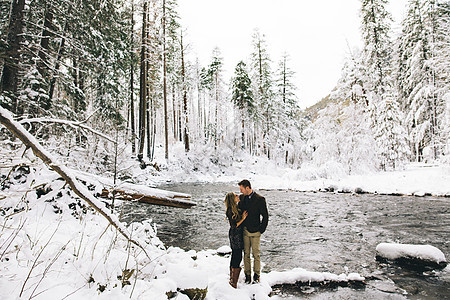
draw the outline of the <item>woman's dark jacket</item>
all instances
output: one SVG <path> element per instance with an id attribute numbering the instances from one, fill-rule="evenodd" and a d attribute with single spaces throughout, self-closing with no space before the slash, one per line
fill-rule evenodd
<path id="1" fill-rule="evenodd" d="M 237 223 L 239 220 L 233 218 L 233 214 L 232 213 L 231 208 L 227 208 L 226 215 L 229 221 L 230 225 L 229 234 L 230 246 L 233 250 L 236 249 L 243 249 L 243 232 L 242 223 L 241 226 L 237 227 Z M 235 217 L 239 218 L 238 216 Z"/>

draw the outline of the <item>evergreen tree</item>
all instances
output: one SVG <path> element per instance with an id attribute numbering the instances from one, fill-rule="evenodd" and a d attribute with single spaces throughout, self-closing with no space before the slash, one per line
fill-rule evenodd
<path id="1" fill-rule="evenodd" d="M 400 167 L 407 159 L 409 152 L 407 141 L 407 135 L 402 124 L 402 115 L 398 109 L 396 101 L 387 99 L 379 103 L 377 119 L 378 121 L 378 125 L 375 132 L 375 138 L 378 145 L 380 161 L 381 170 L 392 170 Z"/>
<path id="2" fill-rule="evenodd" d="M 215 141 L 213 142 L 216 148 L 223 132 L 223 125 L 226 117 L 224 103 L 224 95 L 223 66 L 223 59 L 218 47 L 213 50 L 211 62 L 207 69 L 203 69 L 202 74 L 202 86 L 209 91 L 209 109 L 206 127 L 206 138 Z"/>
<path id="3" fill-rule="evenodd" d="M 385 7 L 388 1 L 386 0 L 361 0 L 362 4 L 361 8 L 362 26 L 362 35 L 364 43 L 364 58 L 370 86 L 370 91 L 372 94 L 372 100 L 375 101 L 381 98 L 385 92 L 390 92 L 390 67 L 392 55 L 392 45 L 390 39 L 390 23 L 392 19 Z"/>
<path id="4" fill-rule="evenodd" d="M 254 102 L 253 95 L 251 87 L 251 81 L 246 68 L 246 64 L 241 60 L 236 66 L 233 79 L 232 77 L 232 101 L 239 111 L 242 132 L 241 133 L 241 149 L 245 149 L 245 132 L 246 134 L 245 123 L 251 122 L 249 116 L 253 113 L 254 109 Z"/>
<path id="5" fill-rule="evenodd" d="M 24 23 L 25 14 L 24 10 L 25 6 L 25 0 L 13 0 L 11 4 L 11 10 L 9 18 L 9 23 L 6 29 L 6 39 L 2 43 L 2 49 L 1 57 L 4 59 L 2 63 L 3 67 L 0 85 L 0 91 L 6 94 L 0 98 L 0 105 L 14 112 L 19 114 L 23 113 L 23 110 L 18 102 L 18 95 L 21 78 L 19 71 L 22 67 L 20 62 L 22 61 L 22 43 L 25 24 Z M 5 38 L 3 34 L 1 38 Z"/>
<path id="6" fill-rule="evenodd" d="M 392 148 L 390 143 L 386 143 L 390 138 L 402 136 L 396 131 L 402 126 L 398 117 L 400 112 L 397 104 L 393 103 L 395 93 L 393 87 L 391 75 L 392 71 L 391 65 L 392 61 L 392 44 L 390 40 L 390 23 L 392 20 L 391 15 L 386 11 L 387 0 L 362 0 L 361 12 L 362 18 L 362 32 L 364 43 L 364 57 L 368 90 L 369 113 L 370 113 L 374 129 L 374 133 L 379 147 L 378 152 L 380 156 L 381 168 L 385 169 L 389 166 L 396 167 L 403 158 L 404 151 L 401 147 L 397 148 Z M 398 151 L 395 155 L 390 153 Z"/>
<path id="7" fill-rule="evenodd" d="M 262 138 L 262 145 L 263 153 L 270 158 L 270 131 L 273 125 L 274 116 L 273 105 L 273 93 L 272 89 L 273 85 L 271 74 L 270 60 L 264 36 L 256 29 L 252 37 L 252 44 L 253 50 L 251 54 L 251 78 L 254 86 L 253 91 L 255 102 L 257 108 L 255 116 L 256 125 L 262 129 L 262 135 L 255 131 L 255 141 L 260 135 Z"/>
<path id="8" fill-rule="evenodd" d="M 284 162 L 287 163 L 289 156 L 289 150 L 292 150 L 292 144 L 301 128 L 298 120 L 300 117 L 300 109 L 298 105 L 296 94 L 296 87 L 294 83 L 293 84 L 295 73 L 289 66 L 289 55 L 284 53 L 279 63 L 276 73 L 276 88 L 274 106 L 274 111 L 276 115 L 276 127 L 275 125 L 276 132 L 274 144 L 278 146 L 276 150 L 284 157 Z"/>
<path id="9" fill-rule="evenodd" d="M 399 40 L 397 66 L 397 84 L 399 91 L 402 108 L 406 113 L 406 122 L 410 137 L 411 147 L 416 161 L 421 161 L 423 157 L 423 152 L 426 147 L 432 148 L 433 158 L 437 158 L 440 138 L 439 122 L 445 107 L 445 102 L 442 98 L 448 90 L 449 84 L 448 75 L 448 53 L 449 49 L 448 42 L 448 8 L 441 10 L 434 0 L 410 0 L 407 14 L 402 23 L 403 30 Z M 445 12 L 440 15 L 439 11 Z"/>

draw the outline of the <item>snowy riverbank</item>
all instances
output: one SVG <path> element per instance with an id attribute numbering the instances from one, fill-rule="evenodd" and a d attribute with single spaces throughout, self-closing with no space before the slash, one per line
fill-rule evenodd
<path id="1" fill-rule="evenodd" d="M 450 196 L 450 165 L 446 163 L 439 164 L 413 163 L 407 165 L 401 170 L 382 172 L 367 171 L 364 175 L 347 175 L 337 166 L 331 165 L 318 168 L 305 166 L 299 169 L 293 169 L 281 166 L 275 162 L 262 157 L 254 157 L 241 153 L 226 152 L 217 154 L 203 152 L 199 151 L 195 154 L 186 155 L 178 149 L 174 149 L 177 158 L 168 163 L 164 163 L 162 170 L 154 177 L 143 176 L 145 182 L 152 185 L 156 185 L 169 182 L 173 183 L 198 182 L 212 183 L 217 182 L 227 182 L 236 183 L 245 178 L 250 180 L 256 189 L 286 189 L 303 191 L 365 192 L 383 194 L 416 195 Z M 136 175 L 137 179 L 143 175 Z"/>
<path id="2" fill-rule="evenodd" d="M 75 196 L 68 186 L 44 166 L 39 163 L 31 167 L 17 167 L 3 179 L 4 188 L 0 193 L 2 202 L 0 218 L 1 227 L 0 244 L 0 299 L 30 298 L 40 299 L 166 299 L 169 295 L 180 299 L 188 299 L 184 292 L 192 288 L 207 289 L 207 299 L 268 299 L 272 290 L 271 285 L 299 281 L 314 282 L 329 281 L 344 282 L 365 280 L 358 273 L 338 274 L 314 272 L 298 269 L 283 272 L 262 273 L 260 285 L 244 285 L 242 275 L 237 290 L 228 285 L 229 257 L 218 255 L 217 250 L 185 251 L 178 248 L 166 248 L 157 237 L 156 226 L 149 220 L 142 223 L 132 223 L 127 229 L 131 236 L 141 244 L 145 250 L 128 243 L 121 234 L 111 227 L 105 218 L 94 212 Z M 41 187 L 35 192 L 36 187 Z"/>
<path id="3" fill-rule="evenodd" d="M 0 221 L 1 225 L 0 246 L 0 299 L 30 298 L 38 299 L 166 299 L 169 295 L 180 299 L 189 299 L 183 292 L 192 288 L 207 289 L 207 299 L 268 299 L 273 285 L 298 281 L 361 281 L 365 279 L 351 270 L 347 274 L 331 274 L 298 269 L 262 274 L 260 285 L 244 285 L 242 275 L 236 291 L 227 284 L 229 257 L 217 255 L 217 250 L 187 251 L 176 248 L 166 248 L 158 237 L 155 224 L 150 220 L 143 223 L 133 223 L 127 228 L 132 237 L 144 245 L 145 251 L 128 243 L 103 217 L 87 208 L 84 202 L 78 199 L 65 183 L 28 152 L 26 156 L 13 161 L 16 166 L 25 163 L 32 167 L 18 167 L 9 173 L 10 169 L 1 170 L 3 188 L 0 192 L 1 208 Z M 160 174 L 151 178 L 153 184 L 170 181 L 236 182 L 243 178 L 249 178 L 257 189 L 268 189 L 323 190 L 332 186 L 336 190 L 354 191 L 358 188 L 368 192 L 386 193 L 450 195 L 450 174 L 448 166 L 432 165 L 412 165 L 403 171 L 380 173 L 361 176 L 351 176 L 340 179 L 321 179 L 307 180 L 312 171 L 283 169 L 263 160 L 248 165 L 248 161 L 243 160 L 238 163 L 206 172 L 204 168 L 214 168 L 215 164 L 200 165 L 196 172 L 188 173 L 185 165 L 177 170 L 174 163 L 170 166 L 166 166 Z M 274 295 L 271 299 L 282 297 Z"/>

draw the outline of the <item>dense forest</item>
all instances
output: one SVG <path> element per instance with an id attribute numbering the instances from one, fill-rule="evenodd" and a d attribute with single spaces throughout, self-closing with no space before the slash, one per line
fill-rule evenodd
<path id="1" fill-rule="evenodd" d="M 386 9 L 388 0 L 361 0 L 360 18 L 363 49 L 351 49 L 342 70 L 342 77 L 327 99 L 325 108 L 313 113 L 300 110 L 298 92 L 287 52 L 276 62 L 272 61 L 264 34 L 256 29 L 250 39 L 252 53 L 242 53 L 242 60 L 235 66 L 232 78 L 225 78 L 223 57 L 218 47 L 212 51 L 210 63 L 203 66 L 190 59 L 188 35 L 178 14 L 176 0 L 78 0 L 72 1 L 26 0 L 1 0 L 0 4 L 1 106 L 8 111 L 49 149 L 84 170 L 117 172 L 118 162 L 131 158 L 143 167 L 157 168 L 164 160 L 173 161 L 180 155 L 209 156 L 212 163 L 226 149 L 268 159 L 295 168 L 306 166 L 348 174 L 400 168 L 407 162 L 450 160 L 450 1 L 410 0 L 399 32 L 393 32 L 391 15 Z M 3 147 L 18 148 L 9 132 L 3 127 L 1 136 Z M 175 151 L 176 146 L 183 145 L 183 152 Z"/>

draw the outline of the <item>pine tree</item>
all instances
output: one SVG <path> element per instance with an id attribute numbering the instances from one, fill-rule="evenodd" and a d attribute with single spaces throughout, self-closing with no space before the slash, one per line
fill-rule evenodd
<path id="1" fill-rule="evenodd" d="M 271 73 L 270 60 L 264 36 L 257 30 L 253 33 L 252 42 L 253 51 L 251 54 L 251 78 L 254 86 L 253 88 L 253 92 L 257 109 L 255 114 L 256 118 L 256 125 L 262 127 L 262 143 L 263 153 L 270 158 L 270 146 L 269 142 L 270 138 L 270 130 L 271 130 L 274 117 L 273 108 L 273 93 L 272 89 L 273 81 L 271 77 Z M 260 134 L 255 131 L 255 141 Z"/>
<path id="2" fill-rule="evenodd" d="M 387 99 L 379 103 L 377 119 L 378 123 L 375 133 L 375 138 L 378 145 L 380 161 L 380 163 L 382 170 L 392 170 L 400 167 L 407 159 L 409 153 L 409 149 L 407 143 L 407 134 L 401 122 L 402 116 L 396 102 L 389 99 Z"/>
<path id="3" fill-rule="evenodd" d="M 0 106 L 1 105 L 15 113 L 21 114 L 23 110 L 18 102 L 18 96 L 20 81 L 20 76 L 19 72 L 23 46 L 22 44 L 24 29 L 24 16 L 25 0 L 13 0 L 11 4 L 11 10 L 9 20 L 10 20 L 6 31 L 7 33 L 6 43 L 3 43 L 2 48 L 3 67 L 0 85 L 0 91 L 6 93 L 6 97 L 1 98 Z"/>
<path id="4" fill-rule="evenodd" d="M 188 100 L 187 73 L 185 61 L 185 45 L 183 42 L 183 31 L 181 31 L 180 40 L 181 67 L 182 95 L 183 93 L 183 107 L 184 131 L 183 138 L 186 152 L 189 152 L 190 148 L 189 137 L 189 127 L 188 104 Z"/>
<path id="5" fill-rule="evenodd" d="M 403 158 L 404 149 L 401 147 L 395 148 L 388 142 L 391 137 L 399 137 L 398 143 L 402 144 L 403 138 L 399 133 L 401 125 L 399 117 L 400 111 L 394 99 L 395 92 L 393 88 L 392 71 L 391 65 L 393 55 L 392 50 L 392 43 L 390 39 L 390 23 L 392 20 L 391 16 L 386 9 L 387 0 L 362 0 L 361 14 L 362 16 L 362 32 L 364 43 L 364 56 L 366 67 L 367 77 L 369 111 L 372 121 L 374 133 L 379 147 L 378 152 L 380 156 L 381 168 L 385 169 L 391 166 L 395 168 Z"/>
<path id="6" fill-rule="evenodd" d="M 361 8 L 362 26 L 362 35 L 364 43 L 364 59 L 369 80 L 373 101 L 381 98 L 385 92 L 390 92 L 390 67 L 392 56 L 392 45 L 390 39 L 390 23 L 393 19 L 386 9 L 387 0 L 361 0 L 362 4 Z"/>
<path id="7" fill-rule="evenodd" d="M 436 1 L 424 0 L 410 0 L 408 8 L 408 12 L 402 23 L 402 33 L 399 39 L 397 66 L 397 84 L 403 109 L 406 113 L 406 122 L 410 137 L 411 147 L 416 161 L 422 161 L 424 149 L 428 147 L 432 149 L 433 158 L 437 158 L 440 138 L 439 122 L 445 107 L 445 102 L 442 98 L 449 86 L 448 73 L 448 53 L 449 49 L 448 42 L 448 9 L 442 9 L 443 15 L 439 13 L 440 9 Z M 440 26 L 441 20 L 445 20 L 444 25 Z M 438 49 L 444 50 L 441 53 Z"/>
<path id="8" fill-rule="evenodd" d="M 223 59 L 221 55 L 220 49 L 216 47 L 213 51 L 211 61 L 207 69 L 202 69 L 202 86 L 209 91 L 209 110 L 207 113 L 209 117 L 206 117 L 206 138 L 214 141 L 215 149 L 217 147 L 222 135 L 223 131 L 224 118 L 226 117 L 224 109 L 224 92 L 223 69 Z"/>
<path id="9" fill-rule="evenodd" d="M 245 149 L 246 140 L 245 135 L 246 131 L 245 126 L 246 122 L 248 122 L 251 120 L 247 116 L 254 114 L 254 102 L 253 95 L 251 87 L 251 81 L 246 68 L 246 64 L 241 60 L 236 66 L 233 79 L 232 77 L 232 96 L 231 100 L 238 109 L 240 118 L 242 132 L 241 133 L 241 149 Z"/>
<path id="10" fill-rule="evenodd" d="M 298 105 L 296 94 L 296 87 L 294 83 L 293 84 L 295 73 L 289 66 L 289 55 L 284 53 L 279 63 L 276 73 L 276 86 L 277 88 L 275 94 L 274 108 L 276 116 L 276 124 L 275 128 L 277 132 L 276 139 L 273 143 L 277 145 L 277 150 L 283 154 L 285 163 L 287 163 L 289 156 L 289 149 L 293 149 L 292 144 L 295 140 L 297 133 L 301 127 L 298 122 L 300 109 Z"/>

